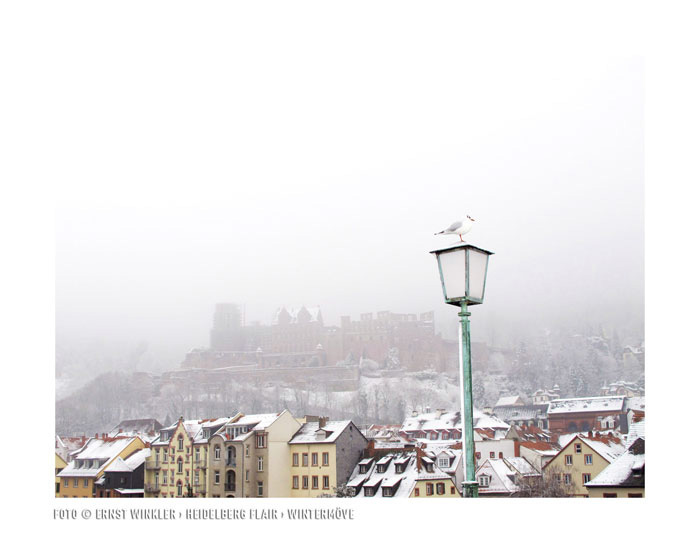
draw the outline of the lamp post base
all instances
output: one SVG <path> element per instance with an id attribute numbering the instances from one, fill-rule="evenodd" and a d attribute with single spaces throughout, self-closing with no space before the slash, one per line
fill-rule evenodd
<path id="1" fill-rule="evenodd" d="M 462 481 L 462 497 L 467 498 L 478 498 L 478 481 Z"/>

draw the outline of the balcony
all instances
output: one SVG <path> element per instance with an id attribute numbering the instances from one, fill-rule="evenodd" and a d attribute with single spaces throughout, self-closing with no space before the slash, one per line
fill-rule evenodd
<path id="1" fill-rule="evenodd" d="M 224 487 L 226 492 L 227 491 L 235 492 L 236 491 L 235 487 L 236 489 L 235 483 L 225 483 Z"/>
<path id="2" fill-rule="evenodd" d="M 205 469 L 207 468 L 207 462 L 205 458 L 201 458 L 199 459 L 195 459 L 194 463 L 194 467 L 196 468 Z"/>
<path id="3" fill-rule="evenodd" d="M 226 466 L 229 467 L 236 467 L 236 458 L 227 458 L 226 461 Z"/>
<path id="4" fill-rule="evenodd" d="M 160 484 L 158 483 L 147 483 L 144 488 L 145 492 L 152 493 L 158 493 L 160 490 Z"/>
<path id="5" fill-rule="evenodd" d="M 160 469 L 161 465 L 160 461 L 153 459 L 155 460 L 147 460 L 145 465 L 145 469 L 148 470 L 156 470 Z"/>

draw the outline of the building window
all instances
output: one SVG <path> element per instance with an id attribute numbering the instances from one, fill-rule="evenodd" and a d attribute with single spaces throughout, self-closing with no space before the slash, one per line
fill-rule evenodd
<path id="1" fill-rule="evenodd" d="M 249 482 L 249 470 L 246 469 L 245 474 L 245 481 L 248 482 Z"/>
<path id="2" fill-rule="evenodd" d="M 178 458 L 177 467 L 178 465 L 178 473 L 182 473 L 183 471 L 183 462 L 182 458 Z"/>
<path id="3" fill-rule="evenodd" d="M 436 489 L 437 495 L 444 495 L 445 493 L 445 484 L 443 483 L 437 483 L 436 485 Z"/>
<path id="4" fill-rule="evenodd" d="M 221 458 L 221 448 L 217 445 L 214 450 L 214 456 L 215 460 L 220 460 Z"/>
<path id="5" fill-rule="evenodd" d="M 447 468 L 450 466 L 450 462 L 449 458 L 445 457 L 441 457 L 439 458 L 438 459 L 438 466 L 441 468 Z"/>
<path id="6" fill-rule="evenodd" d="M 419 497 L 420 495 L 420 490 L 417 486 L 414 491 L 414 495 L 415 497 Z"/>
<path id="7" fill-rule="evenodd" d="M 495 457 L 495 452 L 491 451 L 489 455 L 491 459 L 494 459 Z"/>
<path id="8" fill-rule="evenodd" d="M 298 453 L 293 453 L 293 457 L 292 462 L 293 466 L 298 466 L 299 464 L 299 457 Z"/>
<path id="9" fill-rule="evenodd" d="M 387 487 L 383 487 L 382 490 L 382 495 L 385 497 L 391 497 L 393 496 L 393 492 L 392 488 Z"/>
<path id="10" fill-rule="evenodd" d="M 200 450 L 201 449 L 197 448 L 195 450 L 195 460 L 198 462 L 200 459 Z"/>
<path id="11" fill-rule="evenodd" d="M 575 453 L 580 454 L 582 451 L 582 446 L 580 443 L 576 443 L 575 446 Z"/>
<path id="12" fill-rule="evenodd" d="M 297 476 L 293 476 L 293 480 L 292 485 L 293 489 L 298 489 L 299 485 L 299 477 Z"/>
<path id="13" fill-rule="evenodd" d="M 177 494 L 178 496 L 182 496 L 182 483 L 183 482 L 179 481 L 177 483 Z"/>
<path id="14" fill-rule="evenodd" d="M 573 461 L 573 456 L 571 455 L 565 455 L 565 464 L 568 465 L 572 465 Z"/>
<path id="15" fill-rule="evenodd" d="M 588 465 L 592 465 L 593 463 L 592 458 L 592 454 L 586 454 L 584 458 L 585 460 L 585 464 Z"/>
<path id="16" fill-rule="evenodd" d="M 302 476 L 302 488 L 304 489 L 308 489 L 308 476 Z"/>
<path id="17" fill-rule="evenodd" d="M 583 476 L 583 484 L 584 484 L 588 483 L 591 479 L 591 474 L 589 473 L 583 473 L 582 478 Z"/>
<path id="18" fill-rule="evenodd" d="M 503 452 L 499 452 L 498 457 L 499 455 L 499 459 L 502 459 L 503 457 Z"/>
<path id="19" fill-rule="evenodd" d="M 246 444 L 245 449 L 245 456 L 248 457 L 249 457 L 250 453 L 249 454 L 250 444 Z"/>
<path id="20" fill-rule="evenodd" d="M 266 448 L 266 435 L 265 433 L 261 433 L 256 436 L 256 448 Z"/>
<path id="21" fill-rule="evenodd" d="M 318 466 L 318 453 L 312 453 L 311 458 L 311 462 L 312 466 Z"/>
<path id="22" fill-rule="evenodd" d="M 74 478 L 73 487 L 76 488 L 78 487 L 78 480 L 79 480 L 78 478 Z"/>
<path id="23" fill-rule="evenodd" d="M 475 455 L 476 459 L 479 460 L 481 459 L 481 452 L 476 452 Z"/>
<path id="24" fill-rule="evenodd" d="M 182 450 L 183 448 L 183 438 L 181 435 L 178 439 L 178 450 Z"/>
<path id="25" fill-rule="evenodd" d="M 302 466 L 308 466 L 308 455 L 307 453 L 303 453 L 302 456 Z"/>
<path id="26" fill-rule="evenodd" d="M 615 498 L 617 497 L 617 493 L 603 493 L 603 498 Z"/>
<path id="27" fill-rule="evenodd" d="M 318 476 L 314 476 L 316 475 L 312 476 L 312 488 L 314 489 L 318 489 Z"/>
<path id="28" fill-rule="evenodd" d="M 323 475 L 323 488 L 325 489 L 329 489 L 329 476 L 325 475 L 324 477 Z"/>
<path id="29" fill-rule="evenodd" d="M 327 452 L 323 452 L 322 455 L 322 462 L 323 466 L 328 466 L 329 464 L 329 453 Z"/>
<path id="30" fill-rule="evenodd" d="M 257 469 L 259 472 L 264 470 L 264 462 L 263 457 L 258 457 L 257 460 Z"/>
<path id="31" fill-rule="evenodd" d="M 263 482 L 259 481 L 257 483 L 257 496 L 262 498 L 264 490 L 263 486 Z"/>
<path id="32" fill-rule="evenodd" d="M 454 486 L 451 486 L 451 492 L 449 492 L 453 495 L 455 495 L 456 491 Z"/>
<path id="33" fill-rule="evenodd" d="M 477 484 L 481 487 L 488 487 L 489 485 L 489 481 L 490 479 L 488 475 L 481 475 L 478 480 L 479 484 Z"/>
<path id="34" fill-rule="evenodd" d="M 564 474 L 564 482 L 566 485 L 570 485 L 571 483 L 571 475 L 567 473 L 568 474 Z"/>
<path id="35" fill-rule="evenodd" d="M 87 478 L 85 478 L 83 483 L 83 487 L 86 488 L 88 487 L 88 482 L 89 482 Z"/>
<path id="36" fill-rule="evenodd" d="M 643 494 L 641 493 L 628 493 L 628 497 L 631 498 L 642 498 L 643 496 Z"/>
<path id="37" fill-rule="evenodd" d="M 215 471 L 214 474 L 214 484 L 220 484 L 220 471 Z"/>
<path id="38" fill-rule="evenodd" d="M 426 495 L 431 496 L 429 495 L 433 495 L 433 484 L 431 483 L 427 483 L 426 486 Z"/>

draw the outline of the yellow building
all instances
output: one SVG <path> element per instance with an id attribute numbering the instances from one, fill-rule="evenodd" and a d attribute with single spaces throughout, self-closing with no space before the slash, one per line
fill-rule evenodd
<path id="1" fill-rule="evenodd" d="M 146 461 L 144 480 L 144 497 L 206 497 L 206 474 L 208 459 L 208 443 L 211 436 L 223 426 L 229 418 L 193 420 L 184 420 L 181 416 L 178 421 L 169 427 L 160 429 L 160 436 L 151 443 L 151 457 Z"/>
<path id="2" fill-rule="evenodd" d="M 335 495 L 337 486 L 346 484 L 357 462 L 361 458 L 363 450 L 367 447 L 368 441 L 351 420 L 339 421 L 330 421 L 322 417 L 306 417 L 310 420 L 303 425 L 289 442 L 291 474 L 289 497 L 314 497 Z"/>
<path id="3" fill-rule="evenodd" d="M 60 488 L 60 479 L 59 474 L 62 469 L 66 467 L 68 463 L 57 453 L 55 453 L 55 496 L 59 498 Z"/>
<path id="4" fill-rule="evenodd" d="M 595 498 L 633 497 L 641 498 L 645 497 L 645 441 L 644 437 L 638 437 L 630 446 L 625 453 L 614 461 L 586 485 L 590 497 Z"/>
<path id="5" fill-rule="evenodd" d="M 556 476 L 564 486 L 570 487 L 572 495 L 587 498 L 589 494 L 586 485 L 603 471 L 613 461 L 624 452 L 624 448 L 619 439 L 607 435 L 588 436 L 577 434 L 544 466 L 543 471 L 548 476 Z"/>
<path id="6" fill-rule="evenodd" d="M 147 445 L 138 437 L 122 437 L 110 438 L 103 434 L 103 438 L 92 438 L 80 449 L 72 455 L 72 459 L 57 475 L 60 481 L 57 497 L 94 497 L 95 491 L 95 484 L 103 475 L 105 469 L 118 458 L 124 459 L 137 450 L 142 449 Z"/>

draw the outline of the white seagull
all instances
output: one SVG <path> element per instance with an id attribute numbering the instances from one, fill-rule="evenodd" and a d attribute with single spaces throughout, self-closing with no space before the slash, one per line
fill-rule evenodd
<path id="1" fill-rule="evenodd" d="M 474 220 L 473 218 L 468 215 L 463 219 L 455 222 L 445 229 L 434 234 L 436 235 L 453 234 L 459 235 L 461 242 L 464 242 L 462 235 L 467 233 L 471 230 Z"/>

